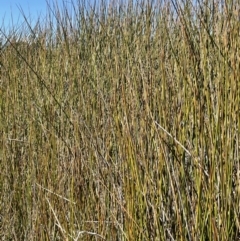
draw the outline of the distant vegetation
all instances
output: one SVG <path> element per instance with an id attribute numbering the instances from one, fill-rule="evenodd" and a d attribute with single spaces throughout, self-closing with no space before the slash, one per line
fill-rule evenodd
<path id="1" fill-rule="evenodd" d="M 239 184 L 240 138 L 240 42 L 239 3 L 235 1 L 200 1 L 170 1 L 130 1 L 120 4 L 101 2 L 101 6 L 89 7 L 86 3 L 75 5 L 71 13 L 68 9 L 50 8 L 46 20 L 38 22 L 33 28 L 26 17 L 22 29 L 7 31 L 0 29 L 2 39 L 0 85 L 0 240 L 185 240 L 238 240 L 240 220 L 239 206 L 240 188 Z"/>

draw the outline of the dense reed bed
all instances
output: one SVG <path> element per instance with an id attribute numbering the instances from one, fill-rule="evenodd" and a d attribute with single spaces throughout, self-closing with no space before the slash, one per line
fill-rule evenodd
<path id="1" fill-rule="evenodd" d="M 235 1 L 197 1 L 194 6 L 191 1 L 165 1 L 156 2 L 136 1 L 119 4 L 102 2 L 91 7 L 86 2 L 73 5 L 72 9 L 49 6 L 49 12 L 45 19 L 34 25 L 25 16 L 25 25 L 7 31 L 2 28 L 0 33 L 3 39 L 1 51 L 0 116 L 0 240 L 237 240 L 239 236 L 239 151 L 240 62 L 239 48 L 240 44 L 239 3 Z"/>

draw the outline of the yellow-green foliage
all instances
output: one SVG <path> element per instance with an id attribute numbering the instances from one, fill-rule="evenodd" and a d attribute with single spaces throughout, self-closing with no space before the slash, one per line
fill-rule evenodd
<path id="1" fill-rule="evenodd" d="M 239 4 L 233 0 L 224 4 L 202 1 L 193 6 L 191 1 L 179 3 L 167 0 L 150 4 L 130 2 L 120 5 L 102 3 L 100 8 L 86 8 L 87 4 L 75 6 L 72 16 L 66 10 L 61 13 L 57 9 L 49 9 L 49 19 L 32 28 L 26 17 L 26 25 L 21 34 L 11 35 L 0 29 L 6 43 L 1 49 L 0 122 L 1 143 L 0 150 L 0 240 L 237 240 L 239 229 L 239 140 L 240 72 L 239 37 L 240 29 L 238 12 Z"/>

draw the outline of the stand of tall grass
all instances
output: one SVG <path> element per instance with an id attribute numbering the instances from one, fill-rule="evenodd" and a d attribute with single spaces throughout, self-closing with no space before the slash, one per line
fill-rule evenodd
<path id="1" fill-rule="evenodd" d="M 239 183 L 240 107 L 240 29 L 238 1 L 198 1 L 193 5 L 192 1 L 166 1 L 131 1 L 118 4 L 104 2 L 88 7 L 86 2 L 79 1 L 70 11 L 49 5 L 49 13 L 44 21 L 40 21 L 33 27 L 25 16 L 25 24 L 20 31 L 13 27 L 12 31 L 0 30 L 3 41 L 1 52 L 0 114 L 0 240 L 237 240 L 239 236 L 239 202 L 240 188 Z"/>

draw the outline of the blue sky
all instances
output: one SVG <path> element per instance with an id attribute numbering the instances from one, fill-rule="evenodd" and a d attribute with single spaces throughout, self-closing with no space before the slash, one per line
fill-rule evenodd
<path id="1" fill-rule="evenodd" d="M 36 21 L 38 15 L 40 14 L 44 14 L 46 11 L 46 1 L 44 0 L 3 0 L 1 1 L 0 14 L 0 21 L 1 27 L 4 23 L 4 27 L 8 28 L 8 27 L 12 26 L 12 24 L 17 25 L 21 24 L 22 21 L 23 23 L 23 17 L 20 10 L 21 7 L 25 14 L 31 21 Z"/>
<path id="2" fill-rule="evenodd" d="M 40 17 L 44 23 L 44 17 L 47 13 L 48 7 L 47 2 L 52 6 L 57 3 L 61 7 L 63 2 L 71 13 L 71 9 L 72 3 L 78 3 L 76 2 L 85 3 L 87 8 L 94 2 L 99 3 L 103 0 L 0 0 L 0 28 L 4 28 L 6 30 L 14 28 L 21 28 L 21 26 L 25 21 L 22 12 L 23 11 L 25 16 L 27 17 L 28 21 L 33 27 L 40 16 Z M 123 2 L 129 0 L 104 0 L 107 4 L 112 1 L 115 2 Z"/>
<path id="3" fill-rule="evenodd" d="M 28 18 L 29 22 L 33 23 L 36 22 L 39 16 L 44 17 L 48 9 L 46 0 L 1 0 L 0 9 L 0 26 L 7 28 L 12 27 L 12 25 L 16 26 L 20 26 L 24 21 L 24 19 L 22 15 L 21 10 L 22 9 L 26 17 Z M 48 0 L 48 1 L 51 5 L 55 3 L 57 3 L 60 7 L 63 2 L 68 6 L 70 7 L 72 5 L 71 2 L 77 2 L 77 0 Z M 4 19 L 4 24 L 3 22 Z"/>

